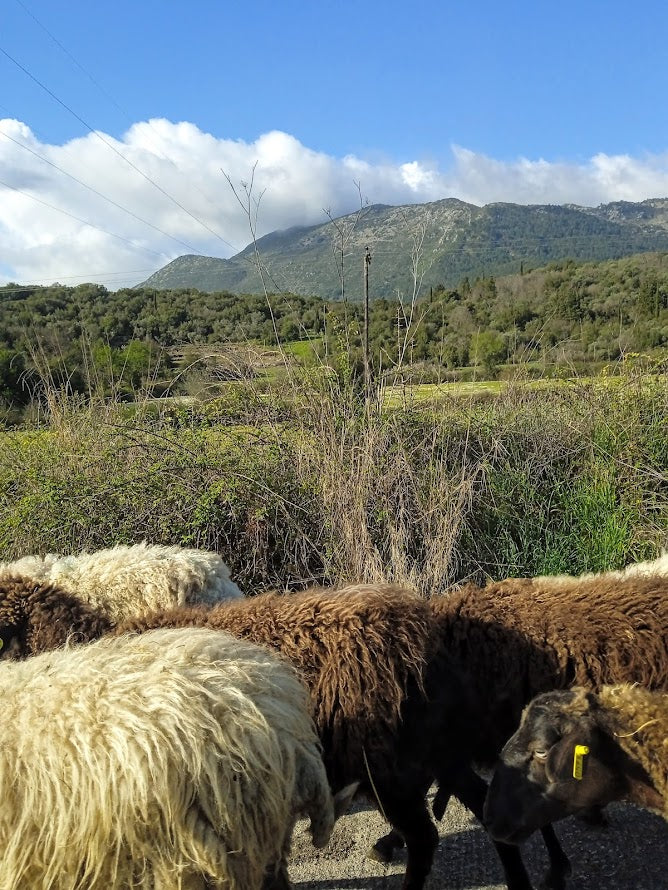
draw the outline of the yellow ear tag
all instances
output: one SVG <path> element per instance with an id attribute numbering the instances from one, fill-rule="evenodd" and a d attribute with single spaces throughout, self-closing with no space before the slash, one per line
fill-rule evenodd
<path id="1" fill-rule="evenodd" d="M 584 758 L 589 752 L 588 746 L 579 744 L 574 746 L 573 771 L 573 777 L 578 780 L 582 780 L 583 770 L 583 762 Z"/>

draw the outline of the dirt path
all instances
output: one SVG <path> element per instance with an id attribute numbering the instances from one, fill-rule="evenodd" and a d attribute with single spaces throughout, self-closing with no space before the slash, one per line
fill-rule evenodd
<path id="1" fill-rule="evenodd" d="M 605 829 L 593 829 L 571 818 L 558 824 L 557 831 L 573 866 L 573 874 L 569 882 L 569 890 L 668 890 L 668 824 L 658 817 L 627 805 L 612 805 L 607 810 L 611 825 Z M 314 851 L 301 822 L 295 833 L 290 871 L 296 890 L 401 890 L 405 858 L 401 852 L 396 863 L 386 866 L 366 858 L 365 854 L 377 837 L 386 832 L 386 825 L 377 813 L 362 806 L 356 806 L 354 811 L 339 821 L 330 844 L 325 851 Z M 483 831 L 467 810 L 452 801 L 440 826 L 441 841 L 426 890 L 505 890 L 506 886 L 494 850 Z M 546 862 L 540 837 L 531 839 L 524 849 L 524 858 L 535 885 L 539 886 Z"/>

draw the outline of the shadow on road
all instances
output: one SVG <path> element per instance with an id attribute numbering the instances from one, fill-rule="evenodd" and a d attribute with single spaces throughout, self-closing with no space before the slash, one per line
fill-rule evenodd
<path id="1" fill-rule="evenodd" d="M 606 828 L 593 828 L 571 817 L 558 824 L 557 831 L 573 867 L 568 890 L 668 890 L 668 824 L 659 817 L 625 804 L 613 804 L 606 810 L 611 825 Z M 394 863 L 387 866 L 368 860 L 364 854 L 385 827 L 377 814 L 358 807 L 355 812 L 341 820 L 329 849 L 322 851 L 308 851 L 303 841 L 296 844 L 299 849 L 298 861 L 290 868 L 294 884 L 300 890 L 401 890 L 406 854 L 399 850 Z M 489 838 L 467 810 L 455 802 L 450 805 L 440 826 L 441 840 L 425 890 L 506 890 L 502 870 Z M 538 889 L 548 861 L 540 836 L 534 836 L 523 848 L 524 858 L 534 885 Z"/>

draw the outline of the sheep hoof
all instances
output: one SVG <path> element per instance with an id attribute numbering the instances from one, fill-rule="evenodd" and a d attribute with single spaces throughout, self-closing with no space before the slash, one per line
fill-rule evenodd
<path id="1" fill-rule="evenodd" d="M 383 839 L 381 839 L 368 850 L 367 855 L 368 858 L 381 863 L 386 864 L 392 862 L 393 856 L 393 846 L 389 844 L 382 844 Z"/>
<path id="2" fill-rule="evenodd" d="M 572 869 L 569 862 L 564 862 L 558 870 L 548 869 L 540 883 L 541 890 L 566 890 L 566 879 L 570 876 Z"/>

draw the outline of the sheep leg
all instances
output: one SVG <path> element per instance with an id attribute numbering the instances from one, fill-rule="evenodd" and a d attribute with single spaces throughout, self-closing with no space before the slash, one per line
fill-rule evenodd
<path id="1" fill-rule="evenodd" d="M 383 863 L 389 863 L 392 861 L 395 849 L 401 849 L 406 845 L 403 837 L 397 830 L 393 829 L 389 833 L 377 840 L 369 852 L 369 857 Z"/>
<path id="2" fill-rule="evenodd" d="M 393 828 L 389 833 L 378 839 L 369 852 L 369 857 L 383 863 L 388 863 L 392 861 L 395 849 L 402 849 L 405 845 L 405 841 L 399 832 Z M 433 802 L 432 809 L 435 818 L 440 821 L 443 817 L 450 797 L 450 792 L 444 788 L 439 786 Z"/>
<path id="3" fill-rule="evenodd" d="M 429 815 L 424 795 L 411 790 L 390 789 L 386 786 L 376 788 L 382 809 L 393 829 L 390 834 L 396 837 L 398 834 L 404 840 L 407 850 L 407 865 L 402 890 L 422 890 L 431 868 L 435 851 L 438 844 L 438 833 Z"/>
<path id="4" fill-rule="evenodd" d="M 482 824 L 483 818 L 483 808 L 488 786 L 470 767 L 463 767 L 460 763 L 458 767 L 438 776 L 439 790 L 443 788 L 443 795 L 447 794 L 448 790 L 458 798 L 475 816 Z M 533 886 L 524 865 L 519 847 L 494 841 L 494 845 L 504 870 L 508 890 L 533 890 Z"/>
<path id="5" fill-rule="evenodd" d="M 438 821 L 442 820 L 451 795 L 449 791 L 439 785 L 433 803 L 432 810 L 435 817 Z"/>
<path id="6" fill-rule="evenodd" d="M 395 849 L 402 849 L 405 845 L 405 839 L 399 831 L 393 828 L 389 833 L 378 839 L 368 853 L 369 858 L 384 863 L 390 863 L 393 859 Z M 420 786 L 422 797 L 426 796 L 428 790 L 431 784 L 431 776 L 427 777 L 423 776 L 420 778 L 416 778 L 412 781 L 411 790 L 411 797 L 416 794 L 416 788 Z"/>
<path id="7" fill-rule="evenodd" d="M 547 890 L 565 890 L 566 884 L 566 878 L 571 874 L 571 867 L 570 862 L 562 848 L 552 825 L 548 824 L 540 830 L 549 856 L 549 867 L 542 881 L 542 886 Z"/>
<path id="8" fill-rule="evenodd" d="M 290 881 L 285 861 L 283 860 L 278 868 L 269 867 L 263 880 L 262 890 L 293 890 L 293 885 Z"/>

